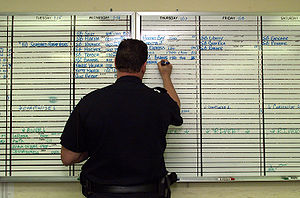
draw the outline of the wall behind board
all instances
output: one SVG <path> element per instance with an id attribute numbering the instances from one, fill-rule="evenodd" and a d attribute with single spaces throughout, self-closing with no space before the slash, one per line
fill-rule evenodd
<path id="1" fill-rule="evenodd" d="M 163 1 L 159 0 L 153 0 L 149 1 L 141 0 L 133 0 L 129 1 L 119 0 L 63 0 L 25 0 L 1 0 L 0 12 L 73 12 L 109 11 L 111 7 L 115 11 L 174 11 L 177 9 L 182 12 L 186 11 L 209 12 L 300 12 L 300 0 L 242 0 L 208 0 L 167 0 Z M 294 198 L 299 197 L 300 191 L 300 182 L 248 182 L 236 183 L 182 183 L 178 184 L 173 187 L 173 198 L 208 198 L 212 197 L 233 198 L 278 198 L 282 197 L 287 198 Z M 79 183 L 14 183 L 14 198 L 56 198 L 83 197 L 80 193 L 80 187 Z"/>
<path id="2" fill-rule="evenodd" d="M 238 183 L 194 183 L 176 184 L 172 189 L 172 198 L 282 198 L 298 198 L 300 193 L 300 182 L 265 182 L 261 183 L 253 182 L 242 182 Z M 84 198 L 84 196 L 80 195 L 81 190 L 79 184 L 69 183 L 58 184 L 52 183 L 41 183 L 37 184 L 25 183 L 17 183 L 14 187 L 15 189 L 14 198 Z"/>

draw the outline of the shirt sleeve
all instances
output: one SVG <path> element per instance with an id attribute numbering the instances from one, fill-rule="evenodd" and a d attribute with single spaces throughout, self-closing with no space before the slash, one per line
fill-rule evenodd
<path id="1" fill-rule="evenodd" d="M 168 98 L 169 110 L 171 119 L 170 124 L 172 125 L 179 126 L 183 124 L 183 120 L 180 113 L 180 109 L 177 103 L 170 97 L 168 93 L 165 94 L 169 97 Z"/>
<path id="2" fill-rule="evenodd" d="M 83 152 L 87 151 L 86 137 L 82 121 L 80 115 L 80 111 L 79 105 L 77 105 L 71 114 L 64 128 L 63 132 L 61 136 L 61 145 L 71 151 L 80 153 Z"/>

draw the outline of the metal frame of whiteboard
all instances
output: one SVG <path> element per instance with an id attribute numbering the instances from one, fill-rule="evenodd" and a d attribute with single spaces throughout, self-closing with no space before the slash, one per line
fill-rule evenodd
<path id="1" fill-rule="evenodd" d="M 0 16 L 32 16 L 36 15 L 53 16 L 61 15 L 62 16 L 75 15 L 79 16 L 94 15 L 131 15 L 132 38 L 140 38 L 140 33 L 137 29 L 137 27 L 140 27 L 140 16 L 147 15 L 167 15 L 190 16 L 194 15 L 203 16 L 220 16 L 224 15 L 233 16 L 294 16 L 300 16 L 300 12 L 287 12 L 269 13 L 259 12 L 255 13 L 231 12 L 170 12 L 117 12 L 111 11 L 113 12 L 44 12 L 22 13 L 4 12 L 0 13 Z M 270 181 L 268 182 L 283 181 L 300 181 L 300 176 L 241 176 L 243 177 L 237 176 L 239 177 L 234 177 L 234 181 L 230 181 L 230 177 L 186 177 L 179 180 L 180 183 L 191 182 L 209 182 L 213 183 L 228 182 L 263 182 Z M 25 182 L 34 183 L 65 182 L 79 182 L 78 177 L 70 176 L 8 176 L 0 177 L 0 183 L 13 183 L 11 182 L 21 183 Z"/>

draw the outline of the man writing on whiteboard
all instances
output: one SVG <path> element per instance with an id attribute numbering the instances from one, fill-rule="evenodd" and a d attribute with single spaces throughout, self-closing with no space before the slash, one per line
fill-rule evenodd
<path id="1" fill-rule="evenodd" d="M 84 195 L 90 198 L 118 197 L 127 198 L 158 198 L 170 196 L 169 186 L 175 179 L 174 174 L 167 176 L 163 154 L 166 147 L 166 135 L 169 125 L 182 125 L 182 119 L 180 115 L 180 101 L 171 80 L 172 63 L 162 64 L 163 59 L 157 65 L 165 88 L 148 88 L 142 81 L 146 68 L 148 53 L 146 44 L 140 40 L 128 39 L 122 41 L 118 48 L 115 60 L 115 66 L 117 70 L 117 79 L 115 83 L 104 88 L 93 91 L 82 98 L 73 111 L 66 124 L 61 139 L 61 158 L 64 165 L 71 165 L 87 160 L 83 166 L 80 177 Z"/>

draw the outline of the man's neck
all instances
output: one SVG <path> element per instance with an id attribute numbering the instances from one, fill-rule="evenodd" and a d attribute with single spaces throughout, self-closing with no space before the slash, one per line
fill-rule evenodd
<path id="1" fill-rule="evenodd" d="M 117 71 L 117 78 L 119 78 L 125 76 L 134 76 L 140 78 L 142 81 L 143 76 L 141 72 L 138 73 L 134 73 L 124 72 Z"/>

